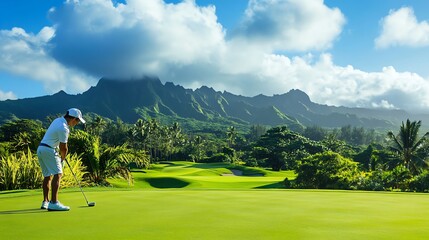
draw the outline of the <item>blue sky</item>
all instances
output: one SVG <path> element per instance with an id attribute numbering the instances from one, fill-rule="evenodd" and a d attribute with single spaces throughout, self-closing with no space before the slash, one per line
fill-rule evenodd
<path id="1" fill-rule="evenodd" d="M 44 96 L 63 90 L 70 94 L 78 94 L 97 84 L 101 77 L 114 77 L 120 79 L 138 78 L 144 75 L 156 75 L 164 82 L 170 82 L 194 89 L 206 85 L 220 91 L 226 91 L 246 96 L 282 94 L 292 89 L 300 89 L 307 93 L 314 102 L 339 106 L 400 109 L 424 112 L 429 109 L 429 51 L 429 1 L 423 0 L 350 0 L 189 0 L 185 1 L 173 0 L 70 0 L 66 1 L 50 0 L 1 0 L 0 5 L 0 100 Z"/>

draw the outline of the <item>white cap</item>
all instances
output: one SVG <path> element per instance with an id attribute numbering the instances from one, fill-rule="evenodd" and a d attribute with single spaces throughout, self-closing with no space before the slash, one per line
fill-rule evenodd
<path id="1" fill-rule="evenodd" d="M 76 108 L 72 108 L 68 110 L 68 115 L 79 119 L 80 121 L 80 122 L 84 123 L 87 122 L 83 119 L 82 114 L 80 110 Z"/>

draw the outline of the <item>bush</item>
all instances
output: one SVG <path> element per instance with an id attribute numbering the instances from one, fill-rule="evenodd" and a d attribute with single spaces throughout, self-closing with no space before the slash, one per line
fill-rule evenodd
<path id="1" fill-rule="evenodd" d="M 385 187 L 385 175 L 383 170 L 379 168 L 371 172 L 369 172 L 359 178 L 358 187 L 358 189 L 362 190 L 381 191 L 386 190 Z"/>
<path id="2" fill-rule="evenodd" d="M 210 157 L 207 157 L 201 160 L 200 162 L 205 163 L 212 163 L 225 162 L 229 162 L 229 158 L 226 154 L 222 153 L 218 153 Z"/>
<path id="3" fill-rule="evenodd" d="M 425 171 L 420 174 L 416 176 L 410 181 L 409 185 L 409 189 L 410 191 L 423 192 L 429 192 L 429 171 Z"/>
<path id="4" fill-rule="evenodd" d="M 84 170 L 86 169 L 82 162 L 80 157 L 76 154 L 71 154 L 73 155 L 68 155 L 67 158 L 68 162 L 74 173 L 78 181 L 83 185 L 85 185 L 85 182 L 82 182 L 83 178 L 83 177 L 87 172 Z M 77 186 L 77 184 L 68 165 L 64 161 L 63 166 L 63 175 L 61 179 L 61 187 L 65 187 L 64 188 Z"/>
<path id="5" fill-rule="evenodd" d="M 27 153 L 22 152 L 13 154 L 6 157 L 2 157 L 0 163 L 0 190 L 32 189 L 42 188 L 43 175 L 38 160 L 37 156 L 28 151 Z M 85 175 L 84 168 L 80 160 L 76 154 L 68 156 L 69 163 L 80 182 L 84 173 Z M 68 167 L 64 166 L 63 171 L 63 176 L 61 180 L 61 187 L 67 187 L 76 186 L 76 182 Z"/>
<path id="6" fill-rule="evenodd" d="M 358 185 L 358 189 L 365 190 L 381 191 L 386 190 L 386 191 L 391 190 L 398 190 L 405 191 L 409 190 L 410 182 L 412 178 L 411 172 L 405 167 L 403 165 L 399 165 L 390 171 L 383 169 L 379 167 L 375 170 L 366 174 L 365 176 L 361 178 Z"/>
<path id="7" fill-rule="evenodd" d="M 8 142 L 0 142 L 0 156 L 5 157 L 9 156 L 10 154 L 11 144 Z"/>
<path id="8" fill-rule="evenodd" d="M 357 167 L 357 163 L 336 153 L 329 151 L 325 152 L 319 153 L 306 158 L 299 162 L 296 172 L 298 176 L 295 180 L 296 187 L 301 188 L 332 189 L 354 189 L 358 180 L 359 174 Z"/>
<path id="9" fill-rule="evenodd" d="M 0 163 L 0 190 L 30 189 L 40 188 L 43 177 L 37 158 L 38 157 L 33 155 L 29 150 L 26 155 L 24 152 L 12 154 L 6 157 L 2 157 Z"/>

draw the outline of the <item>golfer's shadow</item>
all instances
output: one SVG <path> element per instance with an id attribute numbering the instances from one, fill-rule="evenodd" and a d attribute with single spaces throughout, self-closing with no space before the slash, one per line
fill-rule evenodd
<path id="1" fill-rule="evenodd" d="M 45 213 L 48 211 L 38 208 L 35 208 L 31 209 L 26 209 L 16 210 L 12 210 L 0 211 L 0 215 L 17 214 L 22 214 L 39 213 Z"/>

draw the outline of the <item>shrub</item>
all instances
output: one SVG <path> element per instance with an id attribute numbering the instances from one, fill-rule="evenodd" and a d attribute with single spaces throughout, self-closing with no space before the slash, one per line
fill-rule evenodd
<path id="1" fill-rule="evenodd" d="M 429 192 L 429 171 L 425 171 L 416 176 L 410 181 L 409 185 L 409 189 L 410 191 L 425 192 Z"/>
<path id="2" fill-rule="evenodd" d="M 23 152 L 12 154 L 6 157 L 2 157 L 0 163 L 0 190 L 28 189 L 33 189 L 41 187 L 41 181 L 43 177 L 40 167 L 38 163 L 37 156 L 33 156 L 32 152 L 28 150 L 27 154 Z"/>
<path id="3" fill-rule="evenodd" d="M 383 179 L 383 173 L 384 173 L 382 169 L 377 169 L 371 172 L 367 172 L 363 175 L 359 177 L 358 185 L 358 189 L 362 190 L 381 191 L 385 190 L 385 186 L 384 185 L 385 183 Z"/>
<path id="4" fill-rule="evenodd" d="M 87 172 L 84 170 L 86 169 L 82 162 L 80 157 L 76 154 L 72 154 L 67 156 L 67 159 L 70 166 L 77 179 L 83 185 L 87 184 L 83 181 L 82 183 L 83 177 Z M 65 188 L 70 187 L 77 186 L 77 184 L 68 165 L 64 162 L 63 165 L 63 175 L 61 179 L 61 187 Z"/>
<path id="5" fill-rule="evenodd" d="M 402 165 L 399 165 L 390 171 L 388 170 L 384 170 L 380 167 L 377 167 L 375 170 L 368 173 L 359 181 L 358 188 L 364 190 L 373 190 L 377 191 L 390 190 L 396 190 L 398 189 L 402 191 L 406 191 L 409 189 L 409 185 L 412 178 L 411 172 L 407 168 Z"/>
<path id="6" fill-rule="evenodd" d="M 222 153 L 217 153 L 210 157 L 207 157 L 200 161 L 200 162 L 207 163 L 212 163 L 225 162 L 229 162 L 229 158 L 226 154 Z"/>
<path id="7" fill-rule="evenodd" d="M 42 184 L 43 176 L 37 157 L 29 151 L 27 153 L 21 152 L 10 155 L 6 157 L 2 157 L 0 163 L 0 190 L 30 189 L 34 189 L 41 188 Z M 85 174 L 84 169 L 79 157 L 75 154 L 68 156 L 69 163 L 78 180 L 81 181 L 83 175 Z M 68 167 L 64 166 L 63 171 L 63 176 L 61 180 L 61 186 L 64 187 L 76 186 L 76 182 Z"/>
<path id="8" fill-rule="evenodd" d="M 301 188 L 332 189 L 354 189 L 358 179 L 359 173 L 357 169 L 357 163 L 336 153 L 329 151 L 325 152 L 319 153 L 306 158 L 299 162 L 296 172 L 298 175 L 295 181 L 296 187 Z"/>

